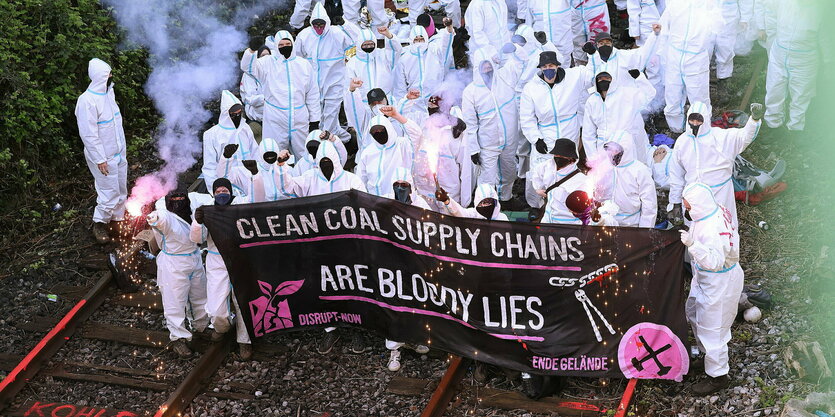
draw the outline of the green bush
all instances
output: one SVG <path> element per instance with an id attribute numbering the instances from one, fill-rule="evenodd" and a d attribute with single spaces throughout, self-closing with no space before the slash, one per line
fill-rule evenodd
<path id="1" fill-rule="evenodd" d="M 159 120 L 150 100 L 145 96 L 143 86 L 148 77 L 147 52 L 141 49 L 120 49 L 121 33 L 109 10 L 102 7 L 97 0 L 13 0 L 0 3 L 0 12 L 3 22 L 0 28 L 0 115 L 0 183 L 0 191 L 31 192 L 34 187 L 47 185 L 50 175 L 82 174 L 86 167 L 82 154 L 83 145 L 78 135 L 74 113 L 76 99 L 88 86 L 87 65 L 90 58 L 97 57 L 111 64 L 116 82 L 117 99 L 124 117 L 126 133 L 129 145 L 133 136 L 147 138 Z"/>

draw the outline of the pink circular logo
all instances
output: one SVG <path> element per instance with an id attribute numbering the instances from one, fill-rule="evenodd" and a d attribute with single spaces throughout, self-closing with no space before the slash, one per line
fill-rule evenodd
<path id="1" fill-rule="evenodd" d="M 667 379 L 681 382 L 683 377 L 689 371 L 689 359 L 687 350 L 681 341 L 667 326 L 647 322 L 643 322 L 633 326 L 625 333 L 620 342 L 618 349 L 619 366 L 625 377 L 643 379 Z"/>

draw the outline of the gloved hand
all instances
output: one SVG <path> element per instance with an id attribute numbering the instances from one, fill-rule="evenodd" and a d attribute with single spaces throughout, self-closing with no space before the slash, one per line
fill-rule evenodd
<path id="1" fill-rule="evenodd" d="M 439 187 L 436 189 L 435 196 L 436 200 L 445 204 L 449 204 L 449 197 L 447 191 L 442 188 L 443 187 Z"/>
<path id="2" fill-rule="evenodd" d="M 204 220 L 204 213 L 203 206 L 199 206 L 195 211 L 194 216 L 194 220 L 199 224 L 203 224 Z"/>
<path id="3" fill-rule="evenodd" d="M 319 129 L 319 121 L 314 121 L 316 122 L 309 122 L 309 132 L 315 130 Z"/>
<path id="4" fill-rule="evenodd" d="M 279 165 L 283 165 L 288 159 L 289 161 L 290 154 L 288 150 L 281 150 L 278 155 L 277 162 Z"/>
<path id="5" fill-rule="evenodd" d="M 232 157 L 235 153 L 240 145 L 232 143 L 231 144 L 227 144 L 224 148 L 223 155 L 227 159 Z"/>
<path id="6" fill-rule="evenodd" d="M 631 69 L 627 72 L 634 78 L 632 79 L 637 79 L 640 75 L 640 70 L 636 69 Z"/>
<path id="7" fill-rule="evenodd" d="M 476 153 L 471 155 L 471 159 L 474 165 L 481 165 L 480 153 Z"/>
<path id="8" fill-rule="evenodd" d="M 256 175 L 258 172 L 257 164 L 255 160 L 243 160 L 242 163 L 245 168 L 253 175 Z"/>
<path id="9" fill-rule="evenodd" d="M 320 132 L 319 139 L 323 141 L 328 140 L 331 138 L 331 133 L 327 130 L 321 130 Z"/>
<path id="10" fill-rule="evenodd" d="M 692 234 L 688 231 L 684 230 L 680 230 L 680 237 L 683 244 L 688 247 L 692 246 L 694 244 L 694 240 Z"/>
<path id="11" fill-rule="evenodd" d="M 595 43 L 591 41 L 588 42 L 587 42 L 582 46 L 582 50 L 586 53 L 590 55 L 596 52 L 597 49 Z"/>
<path id="12" fill-rule="evenodd" d="M 757 121 L 761 120 L 764 114 L 765 109 L 763 105 L 764 104 L 756 103 L 751 103 L 750 108 L 751 118 L 756 121 Z"/>
<path id="13" fill-rule="evenodd" d="M 667 215 L 669 221 L 675 226 L 680 226 L 684 224 L 684 221 L 682 211 L 682 204 L 680 203 L 678 204 L 674 204 L 673 208 Z"/>
<path id="14" fill-rule="evenodd" d="M 538 153 L 542 154 L 546 154 L 548 151 L 546 142 L 542 138 L 538 138 L 535 144 L 535 148 Z"/>
<path id="15" fill-rule="evenodd" d="M 155 211 L 148 214 L 146 219 L 149 224 L 155 224 L 158 222 L 159 216 L 158 218 L 158 213 Z"/>
<path id="16" fill-rule="evenodd" d="M 543 31 L 538 31 L 534 33 L 535 40 L 536 39 L 540 44 L 544 45 L 547 41 L 547 36 L 545 32 Z"/>

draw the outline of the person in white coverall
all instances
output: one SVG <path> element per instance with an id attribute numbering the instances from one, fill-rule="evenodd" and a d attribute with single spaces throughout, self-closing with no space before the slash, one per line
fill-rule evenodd
<path id="1" fill-rule="evenodd" d="M 573 12 L 569 0 L 529 0 L 528 5 L 531 21 L 529 24 L 532 30 L 536 32 L 541 31 L 545 33 L 547 40 L 556 46 L 561 56 L 559 58 L 562 62 L 567 56 L 569 60 L 573 50 L 573 41 L 572 22 Z M 518 27 L 516 33 L 519 34 Z"/>
<path id="2" fill-rule="evenodd" d="M 542 52 L 540 56 L 539 66 L 541 70 L 539 75 L 525 86 L 521 97 L 520 108 L 520 122 L 523 134 L 532 147 L 530 159 L 530 174 L 540 163 L 553 159 L 549 154 L 558 138 L 566 138 L 572 140 L 575 144 L 579 141 L 581 120 L 577 115 L 580 108 L 579 98 L 585 89 L 589 88 L 592 84 L 581 67 L 563 69 L 554 52 Z M 526 184 L 526 200 L 531 207 L 540 207 L 541 201 L 529 180 Z"/>
<path id="3" fill-rule="evenodd" d="M 541 207 L 544 203 L 543 198 L 547 198 L 547 205 L 543 206 L 544 213 L 541 219 L 541 223 L 574 224 L 582 224 L 581 220 L 575 217 L 565 204 L 566 198 L 570 193 L 586 186 L 587 178 L 583 173 L 579 171 L 576 164 L 578 157 L 574 143 L 568 139 L 563 138 L 557 140 L 553 149 L 548 155 L 549 159 L 536 166 L 529 175 L 529 179 L 538 199 L 532 207 Z"/>
<path id="4" fill-rule="evenodd" d="M 468 128 L 466 132 L 473 163 L 480 166 L 477 184 L 489 184 L 497 188 L 500 202 L 508 202 L 512 197 L 513 184 L 516 178 L 517 166 L 516 156 L 519 136 L 518 114 L 516 93 L 519 71 L 512 60 L 500 67 L 492 62 L 496 52 L 489 48 L 481 48 L 473 54 L 473 80 L 462 92 L 462 107 L 463 119 Z"/>
<path id="5" fill-rule="evenodd" d="M 243 107 L 239 99 L 226 89 L 221 93 L 220 110 L 217 124 L 203 133 L 203 157 L 202 174 L 207 190 L 217 177 L 218 163 L 222 157 L 224 149 L 227 144 L 238 144 L 234 156 L 229 157 L 233 162 L 229 167 L 240 165 L 241 161 L 254 158 L 257 147 L 252 130 L 243 117 Z M 243 190 L 238 190 L 244 194 Z"/>
<path id="6" fill-rule="evenodd" d="M 270 56 L 259 58 L 256 67 L 256 76 L 262 83 L 262 89 L 265 99 L 264 116 L 262 137 L 274 138 L 281 149 L 289 149 L 297 158 L 304 153 L 304 142 L 309 130 L 317 129 L 321 118 L 321 108 L 319 88 L 316 79 L 316 74 L 308 61 L 295 55 L 293 38 L 288 31 L 279 31 L 276 35 L 277 43 L 277 52 Z"/>
<path id="7" fill-rule="evenodd" d="M 466 26 L 470 35 L 469 44 L 469 50 L 474 51 L 486 47 L 491 47 L 496 50 L 500 50 L 503 45 L 507 42 L 509 37 L 508 26 L 508 13 L 507 6 L 504 0 L 472 0 L 468 5 L 465 12 L 465 18 Z"/>
<path id="8" fill-rule="evenodd" d="M 308 60 L 312 66 L 320 94 L 321 118 L 321 127 L 336 135 L 344 142 L 348 142 L 351 138 L 347 131 L 340 126 L 339 119 L 339 114 L 343 99 L 343 91 L 346 73 L 345 52 L 353 46 L 354 42 L 342 26 L 332 26 L 330 19 L 321 3 L 317 3 L 314 7 L 311 19 L 311 26 L 304 29 L 299 33 L 295 48 L 296 54 Z"/>
<path id="9" fill-rule="evenodd" d="M 432 209 L 438 211 L 439 207 L 433 197 L 436 190 L 435 178 L 439 185 L 446 190 L 450 196 L 464 206 L 468 206 L 471 201 L 473 187 L 472 183 L 473 167 L 469 150 L 466 141 L 466 134 L 467 126 L 462 119 L 452 115 L 448 116 L 442 113 L 434 115 L 426 119 L 421 129 L 412 133 L 414 144 L 418 148 L 412 169 L 414 179 L 413 184 L 417 193 L 428 198 Z M 434 157 L 434 172 L 432 166 L 433 161 L 429 159 Z M 461 115 L 457 110 L 454 114 Z M 413 126 L 409 123 L 406 127 Z"/>
<path id="10" fill-rule="evenodd" d="M 730 78 L 733 73 L 733 60 L 735 56 L 735 46 L 737 42 L 737 38 L 741 35 L 740 26 L 740 0 L 713 0 L 719 3 L 720 12 L 724 23 L 718 32 L 715 36 L 715 43 L 712 49 L 715 57 L 716 69 L 716 76 L 719 80 Z"/>
<path id="11" fill-rule="evenodd" d="M 689 231 L 681 231 L 681 240 L 687 248 L 693 271 L 690 293 L 684 307 L 700 351 L 705 353 L 704 366 L 707 379 L 691 387 L 693 394 L 702 396 L 714 393 L 728 386 L 729 382 L 728 374 L 729 370 L 728 343 L 732 338 L 731 327 L 736 316 L 744 281 L 744 272 L 739 263 L 739 235 L 729 210 L 714 199 L 714 194 L 707 184 L 697 182 L 689 184 L 683 191 L 683 200 L 692 220 Z"/>
<path id="12" fill-rule="evenodd" d="M 660 14 L 656 4 L 655 0 L 626 0 L 626 7 L 628 14 L 629 21 L 628 26 L 628 35 L 634 39 L 637 46 L 643 46 L 654 33 L 654 25 L 660 21 Z"/>
<path id="13" fill-rule="evenodd" d="M 292 176 L 300 176 L 306 172 L 316 167 L 315 157 L 321 144 L 326 141 L 333 145 L 336 148 L 340 161 L 347 161 L 348 157 L 347 151 L 343 143 L 334 135 L 329 132 L 321 130 L 315 130 L 310 132 L 306 140 L 305 145 L 306 151 L 304 155 L 301 159 L 296 159 L 292 171 Z"/>
<path id="14" fill-rule="evenodd" d="M 84 145 L 84 154 L 87 165 L 93 177 L 97 194 L 96 207 L 93 214 L 93 235 L 101 243 L 109 242 L 108 225 L 111 221 L 120 221 L 124 219 L 125 204 L 127 197 L 127 173 L 126 144 L 121 113 L 115 98 L 112 81 L 111 67 L 101 59 L 95 58 L 88 63 L 88 74 L 91 81 L 86 91 L 78 98 L 75 110 L 79 132 Z"/>
<path id="15" fill-rule="evenodd" d="M 734 161 L 756 137 L 759 131 L 764 110 L 763 105 L 757 103 L 751 104 L 751 116 L 744 127 L 724 129 L 711 127 L 711 108 L 703 103 L 695 102 L 689 108 L 687 121 L 689 130 L 677 138 L 670 164 L 670 186 L 669 203 L 671 208 L 670 217 L 674 224 L 681 223 L 682 191 L 686 184 L 698 182 L 706 184 L 713 193 L 717 202 L 728 210 L 731 215 L 732 224 L 735 229 L 738 224 L 732 180 Z"/>
<path id="16" fill-rule="evenodd" d="M 156 258 L 157 266 L 157 282 L 162 298 L 163 310 L 173 349 L 180 357 L 189 357 L 192 353 L 188 343 L 192 338 L 192 332 L 185 327 L 187 318 L 194 332 L 203 332 L 210 322 L 205 308 L 207 299 L 206 286 L 206 278 L 198 245 L 188 239 L 192 217 L 192 210 L 189 196 L 183 191 L 178 190 L 170 193 L 164 198 L 164 202 L 159 202 L 156 210 L 147 215 L 147 220 L 153 231 L 157 245 L 162 249 Z"/>
<path id="17" fill-rule="evenodd" d="M 459 28 L 462 24 L 462 13 L 460 4 L 460 0 L 439 0 L 438 2 L 443 9 L 446 16 L 450 18 L 454 27 Z M 408 18 L 410 26 L 419 25 L 418 18 L 433 1 L 429 0 L 408 0 L 409 15 Z"/>
<path id="18" fill-rule="evenodd" d="M 664 56 L 664 87 L 666 104 L 664 111 L 668 126 L 674 132 L 679 133 L 685 130 L 684 110 L 686 102 L 701 102 L 710 105 L 709 80 L 710 49 L 715 35 L 721 28 L 721 17 L 718 10 L 710 11 L 707 6 L 710 2 L 694 0 L 680 0 L 670 3 L 662 15 L 660 25 L 665 29 L 659 43 L 665 49 L 661 52 Z"/>
<path id="19" fill-rule="evenodd" d="M 479 184 L 475 191 L 475 198 L 474 196 L 475 207 L 471 208 L 464 208 L 457 202 L 449 197 L 448 193 L 443 188 L 439 188 L 435 196 L 437 201 L 441 202 L 445 211 L 449 214 L 456 217 L 508 221 L 507 216 L 500 211 L 498 199 L 498 195 L 494 187 L 488 184 Z"/>
<path id="20" fill-rule="evenodd" d="M 570 4 L 572 9 L 572 28 L 574 36 L 574 53 L 573 58 L 577 61 L 584 62 L 588 59 L 582 48 L 584 44 L 595 39 L 598 34 L 603 32 L 608 33 L 611 31 L 610 19 L 606 0 L 570 0 Z"/>
<path id="21" fill-rule="evenodd" d="M 239 352 L 242 359 L 247 360 L 251 359 L 253 353 L 250 338 L 244 323 L 242 313 L 235 297 L 226 266 L 212 238 L 204 224 L 202 205 L 196 209 L 189 231 L 189 239 L 197 245 L 207 243 L 205 290 L 207 295 L 205 306 L 205 311 L 211 320 L 213 331 L 210 338 L 214 341 L 219 341 L 231 329 L 233 308 L 236 331 L 236 340 L 239 345 Z M 232 194 L 232 186 L 228 179 L 219 178 L 212 184 L 213 204 L 221 206 L 236 204 L 235 198 Z"/>
<path id="22" fill-rule="evenodd" d="M 414 141 L 421 139 L 397 135 L 393 126 L 386 116 L 374 116 L 370 123 L 369 131 L 364 133 L 373 138 L 373 142 L 360 151 L 357 160 L 356 174 L 363 182 L 369 193 L 382 196 L 392 193 L 393 176 L 397 168 L 403 167 L 411 169 L 416 147 Z M 403 118 L 408 132 L 416 132 L 421 129 L 412 121 L 404 118 L 396 112 L 393 117 Z M 393 107 L 389 107 L 393 112 L 397 111 Z"/>
<path id="23" fill-rule="evenodd" d="M 257 59 L 272 54 L 268 47 L 264 46 L 255 51 L 248 49 L 243 53 L 240 67 L 243 73 L 239 87 L 242 100 L 244 104 L 246 115 L 250 120 L 262 121 L 264 109 L 264 96 L 262 91 L 262 84 L 255 74 L 256 69 Z"/>
<path id="24" fill-rule="evenodd" d="M 805 115 L 809 104 L 815 93 L 815 86 L 819 59 L 820 27 L 822 21 L 819 10 L 812 2 L 799 0 L 790 2 L 779 2 L 775 32 L 769 49 L 766 81 L 765 112 L 765 120 L 768 126 L 774 128 L 781 126 L 785 120 L 787 129 L 795 131 L 803 130 L 805 126 Z"/>
<path id="25" fill-rule="evenodd" d="M 298 176 L 292 176 L 292 169 L 286 162 L 280 151 L 277 164 L 284 180 L 288 182 L 285 188 L 292 188 L 297 196 L 304 197 L 354 189 L 366 192 L 365 186 L 361 179 L 356 175 L 343 169 L 343 165 L 335 146 L 329 141 L 322 141 L 318 147 L 315 167 Z"/>
<path id="26" fill-rule="evenodd" d="M 445 29 L 439 32 L 440 40 L 430 43 L 425 29 L 419 25 L 414 26 L 410 31 L 409 40 L 411 44 L 405 48 L 398 63 L 395 75 L 394 96 L 399 99 L 405 97 L 409 89 L 417 90 L 420 95 L 419 103 L 425 107 L 426 101 L 444 79 L 449 63 L 453 60 L 452 45 L 454 31 L 450 18 L 444 18 Z"/>
<path id="27" fill-rule="evenodd" d="M 652 25 L 652 34 L 648 36 L 645 44 L 639 48 L 629 49 L 614 48 L 612 36 L 607 32 L 599 33 L 594 42 L 590 42 L 584 45 L 584 49 L 589 55 L 589 60 L 585 68 L 587 76 L 592 79 L 601 72 L 608 72 L 613 78 L 626 77 L 629 71 L 635 69 L 643 72 L 652 55 L 656 53 L 656 47 L 661 30 L 661 26 L 656 23 Z"/>
<path id="28" fill-rule="evenodd" d="M 604 147 L 612 166 L 611 178 L 612 200 L 619 209 L 615 216 L 620 226 L 651 228 L 655 226 L 657 213 L 657 194 L 651 171 L 641 160 L 636 159 L 632 141 L 627 138 L 621 141 L 604 143 Z M 618 132 L 628 136 L 628 132 Z"/>
<path id="29" fill-rule="evenodd" d="M 614 139 L 614 133 L 620 131 L 628 131 L 632 140 L 635 157 L 645 163 L 649 163 L 649 142 L 641 112 L 647 108 L 655 95 L 655 90 L 645 76 L 637 70 L 632 70 L 638 77 L 633 84 L 631 76 L 627 73 L 625 79 L 613 77 L 606 71 L 596 74 L 594 91 L 586 101 L 583 121 L 582 140 L 587 160 L 593 160 L 603 149 L 604 144 Z"/>

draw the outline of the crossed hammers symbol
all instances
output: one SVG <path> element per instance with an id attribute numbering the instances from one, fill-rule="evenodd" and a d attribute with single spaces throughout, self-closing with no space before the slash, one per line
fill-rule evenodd
<path id="1" fill-rule="evenodd" d="M 659 369 L 657 373 L 658 376 L 665 376 L 673 367 L 663 365 L 658 358 L 659 354 L 671 348 L 671 344 L 667 344 L 657 350 L 653 350 L 651 346 L 646 341 L 643 336 L 639 336 L 639 339 L 649 353 L 644 358 L 640 359 L 633 357 L 631 361 L 634 367 L 639 371 L 643 371 L 644 369 L 643 363 L 651 359 L 655 362 Z"/>

